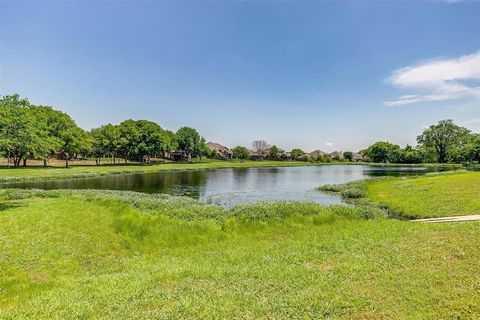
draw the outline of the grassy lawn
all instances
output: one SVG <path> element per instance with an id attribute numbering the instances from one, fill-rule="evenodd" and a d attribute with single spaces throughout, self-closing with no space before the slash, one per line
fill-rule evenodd
<path id="1" fill-rule="evenodd" d="M 480 223 L 434 224 L 420 224 L 383 218 L 358 207 L 322 207 L 314 204 L 290 203 L 264 203 L 240 206 L 229 210 L 202 204 L 185 198 L 124 192 L 74 191 L 36 191 L 2 190 L 0 197 L 0 318 L 48 319 L 91 318 L 203 318 L 256 318 L 435 319 L 477 319 L 480 315 L 480 249 Z"/>
<path id="2" fill-rule="evenodd" d="M 91 165 L 72 165 L 68 168 L 62 167 L 55 167 L 41 168 L 43 167 L 0 168 L 0 182 L 6 182 L 16 180 L 40 179 L 53 178 L 67 178 L 86 177 L 100 175 L 132 173 L 152 172 L 174 170 L 212 169 L 223 168 L 249 167 L 282 166 L 297 166 L 318 165 L 317 163 L 303 162 L 277 161 L 238 161 L 234 160 L 230 161 L 209 160 L 204 160 L 200 163 L 173 163 L 150 165 L 138 165 L 134 164 L 128 165 L 103 165 L 99 166 Z"/>
<path id="3" fill-rule="evenodd" d="M 378 203 L 385 205 L 392 211 L 400 215 L 412 218 L 424 218 L 433 217 L 456 216 L 474 214 L 480 214 L 480 172 L 464 172 L 460 173 L 442 175 L 411 178 L 397 178 L 391 179 L 371 180 L 366 182 L 366 189 L 368 197 Z"/>

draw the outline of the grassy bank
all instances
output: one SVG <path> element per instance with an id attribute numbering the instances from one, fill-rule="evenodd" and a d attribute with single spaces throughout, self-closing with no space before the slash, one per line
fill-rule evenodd
<path id="1" fill-rule="evenodd" d="M 44 191 L 2 190 L 0 197 L 0 318 L 158 318 L 339 318 L 398 319 L 479 318 L 480 278 L 479 223 L 428 225 L 386 219 L 360 208 L 335 207 L 329 208 L 303 203 L 264 203 L 240 206 L 229 210 L 198 203 L 191 199 L 161 195 L 149 195 L 130 192 L 86 191 Z"/>
<path id="2" fill-rule="evenodd" d="M 470 171 L 459 171 L 436 174 L 431 174 L 420 177 L 385 178 L 357 181 L 341 185 L 327 185 L 319 187 L 320 191 L 339 193 L 346 201 L 352 202 L 358 206 L 363 206 L 385 210 L 389 215 L 394 217 L 411 219 L 469 215 L 474 214 L 480 214 L 480 172 Z"/>
<path id="3" fill-rule="evenodd" d="M 402 179 L 385 179 L 366 181 L 366 192 L 369 198 L 376 202 L 388 207 L 389 210 L 406 217 L 415 218 L 423 218 L 466 215 L 473 214 L 480 214 L 480 172 L 461 172 L 453 174 L 448 174 Z"/>
<path id="4" fill-rule="evenodd" d="M 357 165 L 386 166 L 390 167 L 401 166 L 408 166 L 410 165 L 387 164 L 361 163 L 335 162 L 326 163 L 291 161 L 238 161 L 236 160 L 226 161 L 206 159 L 200 163 L 196 162 L 188 163 L 172 163 L 149 165 L 130 164 L 126 165 L 111 165 L 107 164 L 99 166 L 93 165 L 84 165 L 74 164 L 67 168 L 60 166 L 51 166 L 46 168 L 40 167 L 26 167 L 14 168 L 0 167 L 0 183 L 5 183 L 17 181 L 32 180 L 63 179 L 85 178 L 105 175 L 120 174 L 143 173 L 166 171 L 203 169 L 238 168 L 263 167 L 279 167 L 302 166 L 329 165 L 336 165 L 340 164 Z M 460 165 L 446 165 L 447 168 L 455 169 L 460 167 Z M 440 166 L 437 164 L 422 164 L 419 166 Z"/>
<path id="5" fill-rule="evenodd" d="M 51 167 L 45 168 L 37 167 L 15 168 L 0 168 L 0 182 L 19 181 L 23 180 L 44 179 L 81 178 L 115 174 L 144 173 L 164 171 L 184 170 L 207 169 L 232 168 L 267 167 L 302 166 L 317 165 L 317 164 L 306 162 L 266 161 L 230 161 L 204 160 L 203 162 L 185 163 L 171 163 L 151 165 L 103 165 L 99 166 L 91 165 L 73 165 L 68 168 L 62 167 Z"/>

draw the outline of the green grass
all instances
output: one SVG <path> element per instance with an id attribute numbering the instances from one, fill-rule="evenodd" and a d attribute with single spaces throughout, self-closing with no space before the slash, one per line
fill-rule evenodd
<path id="1" fill-rule="evenodd" d="M 407 178 L 393 178 L 374 180 L 370 180 L 366 182 L 366 191 L 368 198 L 384 206 L 388 207 L 388 210 L 398 215 L 410 218 L 423 218 L 453 216 L 457 216 L 475 214 L 480 214 L 480 172 L 457 172 L 459 173 L 432 175 L 423 177 Z"/>
<path id="2" fill-rule="evenodd" d="M 154 318 L 158 319 L 263 318 L 428 319 L 477 319 L 480 315 L 480 272 L 479 223 L 440 224 L 422 224 L 387 219 L 376 213 L 366 215 L 364 209 L 353 207 L 322 207 L 311 203 L 281 202 L 244 205 L 229 210 L 179 197 L 108 191 L 46 191 L 2 190 L 0 197 L 0 319 Z"/>

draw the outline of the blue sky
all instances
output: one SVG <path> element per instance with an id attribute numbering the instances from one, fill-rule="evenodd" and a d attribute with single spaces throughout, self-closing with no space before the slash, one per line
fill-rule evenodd
<path id="1" fill-rule="evenodd" d="M 82 128 L 89 129 L 108 122 L 116 123 L 129 118 L 151 120 L 172 131 L 185 124 L 197 128 L 206 138 L 229 146 L 240 145 L 250 146 L 252 140 L 260 138 L 284 148 L 300 147 L 306 150 L 358 150 L 377 140 L 388 140 L 397 144 L 415 143 L 415 137 L 427 125 L 449 117 L 475 131 L 480 131 L 480 2 L 449 1 L 290 2 L 160 2 L 150 1 L 52 2 L 0 2 L 0 94 L 19 93 L 35 104 L 51 105 L 70 114 Z"/>

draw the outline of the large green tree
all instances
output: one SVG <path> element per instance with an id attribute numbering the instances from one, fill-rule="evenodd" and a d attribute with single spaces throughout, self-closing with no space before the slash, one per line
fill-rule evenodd
<path id="1" fill-rule="evenodd" d="M 379 141 L 367 148 L 366 153 L 367 157 L 373 162 L 378 163 L 394 162 L 393 156 L 396 151 L 400 149 L 399 145 L 395 145 L 388 142 L 383 141 Z"/>
<path id="2" fill-rule="evenodd" d="M 248 158 L 250 154 L 249 150 L 247 148 L 240 146 L 236 146 L 236 147 L 232 149 L 233 157 L 235 159 L 239 159 L 242 161 Z"/>
<path id="3" fill-rule="evenodd" d="M 195 129 L 188 127 L 182 127 L 177 130 L 176 135 L 179 150 L 186 152 L 187 158 L 189 158 L 192 156 L 198 155 L 202 150 L 202 139 L 199 133 Z"/>
<path id="4" fill-rule="evenodd" d="M 273 145 L 270 149 L 268 156 L 271 159 L 276 159 L 278 158 L 280 153 L 279 148 L 275 145 Z"/>
<path id="5" fill-rule="evenodd" d="M 428 148 L 433 148 L 436 152 L 438 162 L 443 163 L 447 162 L 450 154 L 454 152 L 456 148 L 461 148 L 466 144 L 471 137 L 469 129 L 458 126 L 451 119 L 439 121 L 436 125 L 432 125 L 428 128 L 424 130 L 422 134 L 417 137 L 417 141 L 420 146 Z"/>
<path id="6" fill-rule="evenodd" d="M 293 148 L 295 149 L 292 149 L 290 154 L 292 159 L 296 159 L 304 155 L 305 153 L 304 151 L 298 148 Z"/>
<path id="7" fill-rule="evenodd" d="M 12 159 L 14 166 L 19 166 L 21 162 L 25 165 L 28 158 L 37 158 L 44 155 L 50 148 L 50 140 L 44 122 L 39 119 L 27 99 L 21 99 L 18 94 L 0 97 L 0 150 L 7 158 L 8 165 Z"/>

